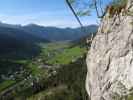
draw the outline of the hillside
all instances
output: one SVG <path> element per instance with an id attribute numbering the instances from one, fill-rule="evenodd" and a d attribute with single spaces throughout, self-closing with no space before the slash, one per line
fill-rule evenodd
<path id="1" fill-rule="evenodd" d="M 81 48 L 79 44 L 75 45 L 71 45 L 74 43 L 70 42 L 69 42 L 65 41 L 67 42 L 57 42 L 44 44 L 42 43 L 40 44 L 41 50 L 41 54 L 36 57 L 35 57 L 31 60 L 25 61 L 27 60 L 19 60 L 11 61 L 9 60 L 7 64 L 13 65 L 7 68 L 10 70 L 15 69 L 13 67 L 13 66 L 17 65 L 18 66 L 24 66 L 19 68 L 21 69 L 16 69 L 14 71 L 16 70 L 17 74 L 12 73 L 7 71 L 6 73 L 10 73 L 7 75 L 3 73 L 3 77 L 5 77 L 0 83 L 0 99 L 4 98 L 4 100 L 16 99 L 21 100 L 21 99 L 26 100 L 37 100 L 40 98 L 48 100 L 57 100 L 66 98 L 66 100 L 71 97 L 71 100 L 75 100 L 77 98 L 81 98 L 81 100 L 84 100 L 84 98 L 87 98 L 86 95 L 84 84 L 86 71 L 85 58 L 84 56 L 86 52 L 86 48 L 84 46 L 82 47 Z M 80 90 L 75 90 L 75 88 L 77 88 Z M 13 68 L 11 69 L 9 68 L 11 67 Z M 76 74 L 74 73 L 79 72 Z M 3 72 L 5 72 L 4 69 Z"/>
<path id="2" fill-rule="evenodd" d="M 98 27 L 97 25 L 93 25 L 85 26 L 83 29 L 79 28 L 64 28 L 50 27 L 46 27 L 35 24 L 31 24 L 23 26 L 19 25 L 15 25 L 3 23 L 0 23 L 1 28 L 2 27 L 13 28 L 22 30 L 29 33 L 34 36 L 39 38 L 43 38 L 51 41 L 58 41 L 71 40 L 75 40 L 90 34 L 95 33 L 96 33 Z"/>
<path id="3" fill-rule="evenodd" d="M 37 44 L 42 43 L 48 43 L 49 41 L 43 38 L 44 39 L 36 37 L 30 34 L 29 33 L 19 29 L 6 27 L 0 26 L 0 82 L 4 80 L 3 79 L 5 79 L 5 77 L 8 77 L 13 74 L 20 70 L 24 65 L 26 63 L 23 63 L 33 58 L 34 57 L 38 56 L 40 54 L 41 50 L 40 46 Z M 3 77 L 4 75 L 4 78 Z"/>
<path id="4" fill-rule="evenodd" d="M 32 33 L 32 34 L 46 38 L 52 41 L 56 41 L 69 40 L 75 40 L 82 37 L 92 33 L 96 33 L 97 29 L 97 25 L 95 25 L 85 26 L 84 29 L 78 28 L 63 28 L 49 27 L 45 27 L 33 24 L 29 24 L 31 25 L 24 26 L 23 29 L 27 31 Z M 36 34 L 37 33 L 39 34 Z"/>
<path id="5" fill-rule="evenodd" d="M 38 99 L 45 100 L 87 100 L 87 94 L 85 90 L 84 84 L 86 73 L 86 68 L 85 59 L 84 57 L 79 59 L 78 59 L 74 62 L 64 66 L 58 70 L 57 71 L 57 75 L 53 76 L 52 80 L 50 81 L 48 86 L 50 86 L 49 88 L 44 90 L 40 91 L 37 93 L 29 97 L 27 100 L 40 100 Z"/>
<path id="6" fill-rule="evenodd" d="M 0 52 L 0 57 L 2 57 L 6 55 L 9 57 L 10 55 L 14 56 L 12 55 L 16 56 L 23 55 L 23 54 L 28 56 L 29 54 L 29 57 L 31 53 L 31 57 L 33 55 L 36 55 L 39 51 L 39 45 L 38 47 L 37 43 L 44 42 L 49 42 L 49 41 L 43 38 L 36 37 L 30 34 L 29 33 L 19 29 L 4 27 L 0 26 L 0 49 L 1 47 Z"/>

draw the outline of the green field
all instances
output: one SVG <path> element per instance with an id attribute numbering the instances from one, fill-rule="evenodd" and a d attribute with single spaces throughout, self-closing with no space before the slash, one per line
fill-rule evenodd
<path id="1" fill-rule="evenodd" d="M 85 47 L 81 47 L 77 45 L 73 46 L 70 46 L 73 44 L 69 42 L 56 42 L 54 43 L 49 43 L 45 45 L 43 44 L 41 44 L 42 48 L 42 51 L 40 55 L 40 58 L 44 60 L 42 61 L 46 61 L 44 62 L 51 65 L 63 65 L 68 64 L 74 61 L 76 61 L 76 59 L 80 58 L 85 52 L 86 54 L 86 49 Z"/>
<path id="2" fill-rule="evenodd" d="M 32 63 L 34 62 L 32 62 L 28 64 L 30 65 L 27 66 L 27 69 L 33 77 L 46 77 L 47 75 L 47 70 L 43 69 L 44 68 L 39 68 L 39 65 L 41 64 L 37 64 L 37 62 Z"/>
<path id="3" fill-rule="evenodd" d="M 82 56 L 85 52 L 86 51 L 85 48 L 81 48 L 78 46 L 70 48 L 68 48 L 64 49 L 64 51 L 55 55 L 55 56 L 48 60 L 47 63 L 55 65 L 55 64 L 59 64 L 63 65 L 68 64 L 75 61 Z"/>

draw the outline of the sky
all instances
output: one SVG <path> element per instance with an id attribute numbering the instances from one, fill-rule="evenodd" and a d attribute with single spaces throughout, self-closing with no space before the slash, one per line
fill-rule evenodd
<path id="1" fill-rule="evenodd" d="M 52 26 L 64 28 L 67 27 L 79 27 L 79 25 L 65 1 L 66 0 L 0 0 L 0 21 L 5 23 L 12 24 L 19 24 L 23 25 L 30 24 L 37 24 L 45 26 Z M 96 24 L 97 23 L 96 19 L 96 15 L 95 13 L 91 15 L 93 16 L 82 17 L 81 20 L 84 25 Z"/>

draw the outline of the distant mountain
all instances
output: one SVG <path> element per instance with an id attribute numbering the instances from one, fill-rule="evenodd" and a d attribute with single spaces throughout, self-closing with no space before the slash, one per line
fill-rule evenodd
<path id="1" fill-rule="evenodd" d="M 75 40 L 79 38 L 83 37 L 91 33 L 96 33 L 96 32 L 98 28 L 98 27 L 97 25 L 93 25 L 85 26 L 83 29 L 79 28 L 64 28 L 48 27 L 41 26 L 34 24 L 29 24 L 29 25 L 22 27 L 22 29 L 32 34 L 32 35 L 36 35 L 36 36 L 45 38 L 52 41 L 56 41 L 71 40 Z"/>
<path id="2" fill-rule="evenodd" d="M 39 45 L 38 47 L 37 43 L 42 42 L 49 42 L 43 38 L 40 38 L 36 37 L 33 35 L 29 33 L 24 31 L 25 30 L 21 30 L 17 28 L 10 28 L 6 26 L 7 27 L 1 26 L 0 27 L 0 57 L 7 55 L 17 56 L 15 55 L 19 56 L 19 55 L 24 57 L 24 56 L 28 55 L 26 56 L 30 55 L 29 56 L 32 54 L 35 55 L 33 54 L 37 54 L 38 51 L 39 53 Z"/>
<path id="3" fill-rule="evenodd" d="M 91 41 L 90 42 L 90 43 L 87 44 L 87 40 L 89 40 L 93 39 L 92 38 L 92 34 L 94 39 L 94 36 L 95 38 L 96 33 L 92 33 L 88 35 L 87 35 L 73 41 L 70 42 L 72 42 L 72 46 L 78 45 L 83 46 L 89 46 L 87 47 L 91 46 L 91 42 Z"/>
<path id="4" fill-rule="evenodd" d="M 23 26 L 19 24 L 14 25 L 16 24 L 9 24 L 1 22 L 0 23 L 0 27 L 4 27 L 11 28 L 19 28 Z"/>
<path id="5" fill-rule="evenodd" d="M 3 23 L 1 21 L 0 26 L 1 27 L 13 28 L 17 29 L 22 30 L 29 33 L 34 36 L 40 38 L 46 39 L 52 41 L 57 41 L 72 40 L 76 40 L 80 38 L 90 34 L 92 33 L 96 33 L 96 32 L 98 28 L 98 26 L 97 25 L 93 25 L 85 26 L 85 27 L 81 29 L 82 28 L 64 28 L 50 27 L 46 27 L 35 24 L 31 24 L 23 26 L 19 25 L 15 25 Z"/>

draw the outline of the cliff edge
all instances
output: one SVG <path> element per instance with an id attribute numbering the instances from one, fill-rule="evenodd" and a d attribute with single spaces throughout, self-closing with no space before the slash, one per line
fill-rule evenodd
<path id="1" fill-rule="evenodd" d="M 127 100 L 129 94 L 130 96 L 133 92 L 133 0 L 128 0 L 126 7 L 118 11 L 120 11 L 121 12 L 116 11 L 113 15 L 108 11 L 102 20 L 101 24 L 95 37 L 92 42 L 91 47 L 91 48 L 88 52 L 86 62 L 87 60 L 87 65 L 88 69 L 86 81 L 86 88 L 91 100 Z"/>

